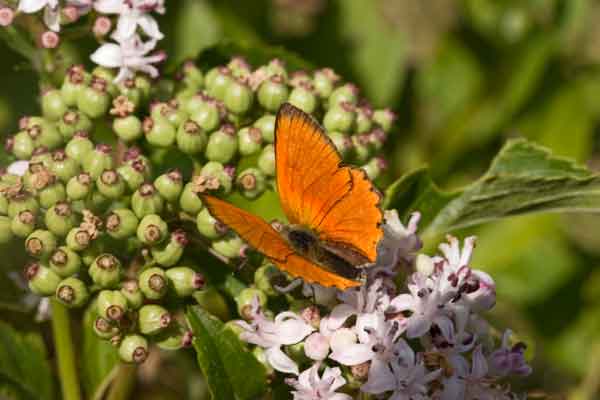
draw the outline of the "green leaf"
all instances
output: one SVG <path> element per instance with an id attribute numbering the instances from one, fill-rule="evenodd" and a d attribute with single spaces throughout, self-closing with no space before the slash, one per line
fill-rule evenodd
<path id="1" fill-rule="evenodd" d="M 199 307 L 192 307 L 188 309 L 187 317 L 195 336 L 194 344 L 197 354 L 198 363 L 206 378 L 212 398 L 221 400 L 236 399 L 255 399 L 266 390 L 266 370 L 244 346 L 233 332 L 225 328 L 222 322 Z"/>
<path id="2" fill-rule="evenodd" d="M 40 335 L 35 333 L 24 334 L 17 331 L 4 322 L 0 322 L 0 387 L 8 387 L 8 392 L 17 393 L 19 399 L 45 400 L 54 398 L 54 382 L 51 369 L 47 359 L 46 349 Z"/>
<path id="3" fill-rule="evenodd" d="M 495 158 L 486 174 L 474 183 L 461 190 L 453 192 L 445 192 L 436 187 L 425 170 L 420 170 L 402 178 L 388 188 L 384 201 L 384 207 L 397 209 L 404 218 L 412 211 L 420 211 L 422 215 L 421 229 L 425 229 L 424 235 L 434 235 L 504 217 L 542 211 L 563 212 L 600 212 L 600 177 L 569 159 L 553 156 L 548 149 L 522 139 L 516 139 L 508 142 Z"/>
<path id="4" fill-rule="evenodd" d="M 383 106 L 390 103 L 399 90 L 403 82 L 405 74 L 406 48 L 406 38 L 385 19 L 384 13 L 369 0 L 358 0 L 348 1 L 342 0 L 336 2 L 340 13 L 341 33 L 352 42 L 352 48 L 349 53 L 354 71 L 360 80 L 360 84 L 365 90 L 369 99 L 377 106 Z"/>
<path id="5" fill-rule="evenodd" d="M 82 368 L 82 373 L 81 375 L 83 387 L 89 398 L 96 399 L 101 399 L 104 392 L 110 384 L 114 376 L 119 363 L 119 358 L 115 347 L 111 345 L 109 341 L 98 338 L 93 329 L 93 323 L 98 316 L 94 302 L 85 312 L 83 320 L 82 352 L 80 361 Z"/>

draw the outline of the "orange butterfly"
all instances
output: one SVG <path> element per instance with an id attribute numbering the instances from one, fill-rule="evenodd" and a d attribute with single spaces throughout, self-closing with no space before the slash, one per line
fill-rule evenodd
<path id="1" fill-rule="evenodd" d="M 237 232 L 241 238 L 268 258 L 279 268 L 306 281 L 343 289 L 359 285 L 360 265 L 375 261 L 377 244 L 382 236 L 381 224 L 383 217 L 379 204 L 381 196 L 367 177 L 363 170 L 343 165 L 340 155 L 321 127 L 307 114 L 286 102 L 279 110 L 276 121 L 275 136 L 275 151 L 277 188 L 285 215 L 291 225 L 271 224 L 243 210 L 212 196 L 202 194 L 202 200 L 214 217 Z"/>

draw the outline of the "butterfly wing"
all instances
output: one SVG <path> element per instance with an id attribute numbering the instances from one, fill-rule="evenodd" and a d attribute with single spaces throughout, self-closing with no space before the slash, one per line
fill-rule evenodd
<path id="1" fill-rule="evenodd" d="M 357 252 L 366 260 L 373 262 L 376 257 L 376 246 L 382 235 L 380 226 L 383 216 L 379 206 L 380 195 L 362 171 L 342 165 L 341 157 L 323 130 L 309 115 L 286 103 L 281 107 L 276 120 L 275 148 L 276 160 L 277 186 L 283 210 L 291 223 L 307 226 L 317 232 L 320 239 L 338 247 L 345 247 Z"/>
<path id="2" fill-rule="evenodd" d="M 318 283 L 324 286 L 335 286 L 342 290 L 359 285 L 359 282 L 342 277 L 326 270 L 294 252 L 294 251 L 272 226 L 262 219 L 215 197 L 207 195 L 202 195 L 202 200 L 209 210 L 212 216 L 238 233 L 241 238 L 266 256 L 279 268 L 295 277 L 302 277 L 305 281 Z"/>

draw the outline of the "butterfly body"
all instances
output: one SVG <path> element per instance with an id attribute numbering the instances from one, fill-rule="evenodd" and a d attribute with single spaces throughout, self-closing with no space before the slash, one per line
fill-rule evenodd
<path id="1" fill-rule="evenodd" d="M 335 249 L 334 251 L 335 246 L 329 246 L 321 242 L 316 234 L 305 228 L 292 225 L 280 227 L 280 233 L 297 253 L 310 260 L 316 264 L 343 277 L 350 279 L 358 279 L 361 273 L 360 269 L 357 269 L 358 265 L 353 264 L 344 253 L 343 249 Z"/>
<path id="2" fill-rule="evenodd" d="M 363 170 L 345 165 L 335 147 L 318 123 L 308 115 L 286 102 L 280 109 L 276 119 L 275 134 L 276 188 L 289 225 L 271 224 L 256 216 L 213 196 L 201 195 L 202 200 L 214 218 L 237 232 L 240 237 L 263 254 L 280 269 L 307 281 L 343 289 L 360 285 L 365 267 L 373 264 L 376 257 L 377 245 L 383 234 L 381 227 L 383 214 L 379 206 L 381 196 L 367 177 Z"/>

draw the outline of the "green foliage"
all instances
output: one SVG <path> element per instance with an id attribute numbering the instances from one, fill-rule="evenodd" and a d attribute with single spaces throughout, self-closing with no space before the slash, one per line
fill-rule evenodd
<path id="1" fill-rule="evenodd" d="M 188 310 L 187 317 L 195 336 L 193 344 L 197 354 L 198 362 L 206 378 L 212 398 L 225 400 L 234 399 L 254 399 L 266 390 L 266 373 L 264 368 L 245 347 L 231 330 L 224 328 L 223 323 L 199 307 L 193 307 Z"/>
<path id="2" fill-rule="evenodd" d="M 46 349 L 41 337 L 34 333 L 27 334 L 18 332 L 4 322 L 0 322 L 0 388 L 4 389 L 13 394 L 15 399 L 49 400 L 54 398 L 54 378 L 49 364 L 46 358 Z"/>
<path id="3" fill-rule="evenodd" d="M 507 143 L 492 163 L 488 171 L 476 182 L 456 192 L 444 192 L 437 188 L 425 170 L 419 170 L 403 178 L 388 188 L 384 202 L 384 207 L 397 209 L 404 216 L 413 211 L 419 210 L 423 215 L 422 229 L 426 228 L 426 234 L 441 233 L 478 224 L 495 219 L 533 212 L 549 211 L 556 212 L 600 212 L 598 190 L 600 186 L 600 176 L 596 175 L 584 167 L 576 164 L 571 160 L 554 156 L 546 149 L 525 140 L 512 140 Z"/>

